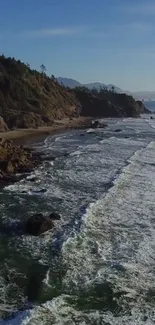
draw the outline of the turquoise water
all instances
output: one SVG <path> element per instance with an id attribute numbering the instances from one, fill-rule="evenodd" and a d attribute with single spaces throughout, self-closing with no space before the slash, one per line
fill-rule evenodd
<path id="1" fill-rule="evenodd" d="M 86 324 L 115 324 L 154 324 L 155 320 L 154 310 L 155 296 L 155 259 L 154 255 L 155 239 L 155 122 L 146 116 L 140 119 L 107 119 L 108 128 L 93 131 L 71 131 L 55 136 L 50 136 L 43 142 L 33 145 L 48 156 L 52 155 L 57 159 L 53 161 L 48 160 L 30 175 L 18 183 L 0 190 L 0 205 L 1 209 L 0 240 L 0 309 L 1 319 L 0 324 L 58 324 L 63 325 Z M 38 237 L 27 236 L 18 233 L 13 225 L 28 218 L 32 213 L 41 212 L 49 214 L 54 208 L 61 216 L 61 221 L 57 221 L 54 229 Z M 36 193 L 41 189 L 45 189 L 46 193 Z M 121 129 L 120 133 L 114 133 L 115 129 Z M 30 176 L 35 177 L 34 182 L 30 181 Z"/>

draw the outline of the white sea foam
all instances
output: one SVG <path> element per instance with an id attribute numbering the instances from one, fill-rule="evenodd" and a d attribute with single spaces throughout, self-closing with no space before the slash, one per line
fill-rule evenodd
<path id="1" fill-rule="evenodd" d="M 74 156 L 82 154 L 82 151 L 78 150 L 75 151 L 70 154 L 70 156 L 73 156 L 76 155 Z"/>
<path id="2" fill-rule="evenodd" d="M 149 163 L 155 160 L 155 150 L 151 150 L 155 145 L 152 141 L 148 146 L 137 153 L 132 157 L 130 165 L 126 167 L 114 186 L 109 192 L 106 197 L 91 205 L 86 214 L 83 226 L 83 230 L 80 235 L 66 243 L 63 248 L 63 254 L 65 261 L 68 266 L 68 270 L 64 282 L 68 283 L 69 278 L 72 284 L 72 287 L 87 286 L 98 279 L 101 283 L 108 280 L 119 290 L 126 288 L 132 298 L 137 309 L 140 308 L 138 296 L 140 291 L 142 303 L 147 308 L 145 301 L 145 296 L 154 282 L 154 269 L 155 261 L 154 254 L 155 240 L 154 211 L 155 205 L 154 201 L 155 193 L 155 167 L 151 168 Z M 118 263 L 125 268 L 125 274 L 117 273 L 111 269 L 116 258 Z M 130 318 L 122 317 L 119 324 L 124 324 L 125 319 L 130 325 Z M 152 324 L 153 319 L 150 313 L 148 324 Z M 135 319 L 135 324 L 144 324 L 139 321 Z M 92 249 L 96 250 L 97 254 L 92 254 Z M 113 324 L 117 324 L 117 321 L 113 319 Z M 139 310 L 139 318 L 142 316 Z"/>
<path id="3" fill-rule="evenodd" d="M 83 220 L 83 225 L 80 233 L 73 238 L 68 239 L 63 245 L 62 254 L 65 266 L 67 264 L 67 272 L 63 280 L 63 286 L 70 291 L 70 296 L 62 295 L 34 309 L 31 313 L 30 317 L 21 324 L 45 324 L 52 324 L 50 323 L 64 325 L 68 324 L 72 325 L 79 324 L 98 324 L 106 322 L 111 325 L 141 325 L 145 324 L 152 325 L 155 321 L 155 316 L 151 307 L 146 300 L 147 295 L 154 282 L 154 270 L 155 260 L 154 256 L 155 238 L 154 213 L 155 205 L 154 201 L 155 193 L 155 167 L 150 165 L 155 158 L 154 142 L 151 142 L 147 147 L 140 150 L 135 153 L 130 160 L 130 164 L 124 168 L 122 173 L 108 193 L 104 198 L 89 206 Z M 130 313 L 115 317 L 112 312 L 97 310 L 80 311 L 69 304 L 68 299 L 69 298 L 74 300 L 74 296 L 81 287 L 87 291 L 91 287 L 96 283 L 103 283 L 109 281 L 113 285 L 115 292 L 124 291 L 121 304 L 129 303 Z"/>
<path id="4" fill-rule="evenodd" d="M 98 199 L 88 207 L 82 221 L 80 232 L 74 232 L 74 236 L 68 237 L 64 243 L 61 251 L 62 263 L 66 272 L 62 280 L 63 291 L 66 295 L 61 294 L 53 300 L 34 308 L 23 322 L 17 324 L 25 324 L 32 325 L 36 324 L 83 325 L 97 325 L 106 323 L 112 325 L 151 325 L 155 323 L 154 306 L 149 300 L 149 292 L 154 286 L 154 270 L 155 260 L 154 256 L 155 240 L 154 212 L 155 208 L 154 198 L 155 194 L 155 142 L 150 142 L 147 146 L 148 138 L 124 139 L 113 137 L 95 143 L 73 148 L 74 152 L 80 149 L 80 154 L 70 155 L 65 159 L 57 162 L 58 165 L 51 167 L 50 176 L 43 169 L 40 176 L 41 184 L 46 183 L 48 189 L 47 197 L 64 200 L 62 206 L 64 222 L 77 213 L 77 207 L 86 198 L 85 204 L 91 202 L 94 192 Z M 123 292 L 120 303 L 125 310 L 121 316 L 108 311 L 104 311 L 100 309 L 79 309 L 69 302 L 68 297 L 74 302 L 82 289 L 88 292 L 97 284 L 101 285 L 108 281 L 112 286 L 114 293 Z M 53 244 L 52 231 L 38 238 L 28 237 L 22 238 L 21 246 L 29 249 L 33 257 L 40 258 L 43 264 L 52 265 L 53 261 L 49 259 L 49 251 Z M 143 120 L 125 119 L 125 123 L 137 130 L 144 132 L 150 131 L 149 125 Z M 114 186 L 107 192 L 103 191 L 104 184 L 109 183 L 112 178 Z M 48 287 L 50 275 L 47 271 L 44 282 Z M 67 142 L 62 142 L 60 148 Z"/>

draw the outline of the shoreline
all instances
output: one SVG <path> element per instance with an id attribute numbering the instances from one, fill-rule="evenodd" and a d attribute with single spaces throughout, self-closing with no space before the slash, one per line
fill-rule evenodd
<path id="1" fill-rule="evenodd" d="M 1 131 L 0 136 L 0 185 L 5 186 L 16 182 L 23 178 L 25 174 L 28 174 L 39 165 L 41 164 L 43 160 L 41 157 L 39 152 L 35 149 L 33 150 L 34 145 L 38 141 L 44 141 L 47 136 L 52 135 L 70 130 L 78 129 L 79 130 L 85 129 L 91 127 L 92 118 L 79 117 L 81 118 L 65 119 L 59 121 L 55 121 L 52 126 L 41 127 L 37 129 L 19 129 L 2 133 Z"/>
<path id="2" fill-rule="evenodd" d="M 40 127 L 37 129 L 18 129 L 5 132 L 0 132 L 0 138 L 2 138 L 6 140 L 12 140 L 15 144 L 20 145 L 28 144 L 37 140 L 40 138 L 45 138 L 49 135 L 54 135 L 61 132 L 73 129 L 83 129 L 89 127 L 91 122 L 94 118 L 90 117 L 80 117 L 76 118 L 72 118 L 71 120 L 68 118 L 63 119 L 58 121 L 54 121 L 53 125 L 52 126 L 48 126 Z"/>

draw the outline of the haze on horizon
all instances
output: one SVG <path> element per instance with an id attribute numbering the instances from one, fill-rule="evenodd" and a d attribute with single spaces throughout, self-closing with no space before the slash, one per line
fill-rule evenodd
<path id="1" fill-rule="evenodd" d="M 155 26 L 155 0 L 107 0 L 80 0 L 76 1 L 70 0 L 28 0 L 23 3 L 21 0 L 6 0 L 1 2 L 1 19 L 0 32 L 1 52 L 8 56 L 14 57 L 30 64 L 32 68 L 38 69 L 42 63 L 46 66 L 48 75 L 54 74 L 56 77 L 61 76 L 75 79 L 83 83 L 88 83 L 97 81 L 109 84 L 113 84 L 125 90 L 135 91 L 140 90 L 155 90 L 155 42 L 154 38 Z"/>

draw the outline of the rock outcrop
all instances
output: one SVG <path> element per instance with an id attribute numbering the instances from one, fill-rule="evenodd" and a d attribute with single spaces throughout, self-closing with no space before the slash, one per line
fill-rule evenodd
<path id="1" fill-rule="evenodd" d="M 150 112 L 145 106 L 143 102 L 139 100 L 137 100 L 136 103 L 136 108 L 140 115 L 141 114 L 146 113 L 150 113 Z"/>
<path id="2" fill-rule="evenodd" d="M 97 121 L 93 121 L 91 125 L 91 128 L 104 128 L 108 127 L 108 125 L 99 121 L 95 120 Z"/>
<path id="3" fill-rule="evenodd" d="M 83 87 L 79 87 L 74 90 L 74 92 L 82 107 L 80 114 L 83 116 L 102 117 L 137 117 L 141 115 L 139 114 L 145 113 L 149 113 L 148 109 L 146 108 L 142 102 L 138 101 L 136 102 L 133 97 L 126 94 L 119 94 L 112 91 L 108 91 L 104 89 L 100 89 L 102 90 L 98 92 L 95 90 L 88 90 L 87 88 Z"/>
<path id="4" fill-rule="evenodd" d="M 27 221 L 26 226 L 26 233 L 31 235 L 36 236 L 41 234 L 53 228 L 54 226 L 53 221 L 48 217 L 42 216 L 44 215 L 40 214 L 42 213 L 31 216 Z"/>
<path id="5" fill-rule="evenodd" d="M 53 119 L 59 119 L 67 117 L 74 117 L 79 116 L 80 104 L 72 91 L 59 84 L 54 76 L 48 77 L 45 73 L 41 73 L 35 70 L 33 70 L 27 65 L 18 60 L 18 61 L 13 58 L 6 58 L 3 54 L 0 57 L 0 114 L 10 129 L 17 128 L 28 128 L 47 125 L 51 125 L 53 123 Z"/>
<path id="6" fill-rule="evenodd" d="M 52 125 L 54 119 L 61 119 L 67 117 L 78 117 L 79 115 L 93 117 L 113 117 L 132 116 L 136 117 L 143 113 L 148 112 L 142 102 L 133 100 L 133 97 L 125 94 L 119 94 L 102 88 L 99 92 L 96 89 L 90 90 L 85 87 L 79 87 L 73 90 L 69 88 L 59 84 L 54 76 L 48 77 L 45 73 L 30 69 L 29 65 L 26 65 L 20 61 L 13 58 L 6 58 L 3 54 L 0 57 L 0 116 L 3 118 L 6 125 L 2 122 L 3 125 L 2 130 L 7 128 L 11 129 L 18 128 L 36 128 L 40 126 Z"/>
<path id="7" fill-rule="evenodd" d="M 0 132 L 5 132 L 9 130 L 7 125 L 4 121 L 4 120 L 0 115 Z"/>
<path id="8" fill-rule="evenodd" d="M 49 216 L 45 216 L 41 213 L 33 215 L 27 220 L 25 228 L 27 234 L 34 235 L 32 236 L 37 236 L 53 228 L 54 226 L 54 225 L 53 221 L 58 220 L 60 220 L 60 215 L 55 212 L 52 212 Z"/>
<path id="9" fill-rule="evenodd" d="M 34 168 L 41 162 L 40 155 L 36 152 L 30 149 L 15 145 L 11 140 L 6 140 L 2 138 L 0 138 L 0 183 L 14 182 L 16 179 L 15 175 L 17 174 L 15 173 L 23 173 L 31 171 Z"/>

